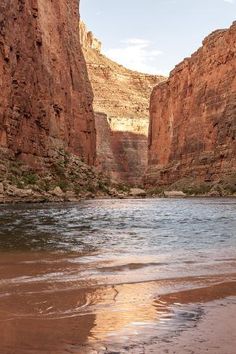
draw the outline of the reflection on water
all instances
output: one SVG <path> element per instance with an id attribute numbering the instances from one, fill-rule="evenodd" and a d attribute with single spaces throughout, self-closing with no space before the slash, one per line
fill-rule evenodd
<path id="1" fill-rule="evenodd" d="M 203 243 L 206 249 L 221 243 L 226 246 L 231 245 L 236 225 L 235 214 L 236 204 L 235 200 L 188 200 L 161 200 L 103 200 L 82 202 L 78 205 L 49 205 L 45 206 L 37 205 L 14 206 L 10 207 L 0 206 L 0 248 L 7 251 L 14 250 L 55 250 L 83 252 L 94 252 L 103 250 L 115 252 L 127 252 L 127 247 L 132 247 L 135 254 L 145 250 L 152 251 L 156 255 L 157 250 L 159 255 L 169 250 L 188 249 L 203 250 Z"/>
<path id="2" fill-rule="evenodd" d="M 109 352 L 106 348 L 113 347 L 121 351 L 126 348 L 135 348 L 154 341 L 167 340 L 181 331 L 192 326 L 204 315 L 202 303 L 236 295 L 235 218 L 236 204 L 234 200 L 172 200 L 98 201 L 86 202 L 76 205 L 18 206 L 0 207 L 0 352 L 7 353 L 82 353 L 91 352 L 93 347 L 100 352 Z"/>

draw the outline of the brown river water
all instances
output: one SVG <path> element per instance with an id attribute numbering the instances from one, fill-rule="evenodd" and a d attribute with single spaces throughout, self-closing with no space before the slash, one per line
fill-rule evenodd
<path id="1" fill-rule="evenodd" d="M 6 354 L 123 353 L 204 353 L 200 349 L 189 351 L 188 344 L 176 349 L 175 343 L 186 333 L 190 333 L 203 323 L 209 312 L 223 310 L 223 314 L 236 312 L 236 199 L 147 199 L 143 200 L 102 200 L 86 201 L 76 204 L 0 206 L 0 353 Z M 234 349 L 215 347 L 211 353 L 233 354 Z M 231 317 L 230 330 L 236 329 L 235 318 Z"/>

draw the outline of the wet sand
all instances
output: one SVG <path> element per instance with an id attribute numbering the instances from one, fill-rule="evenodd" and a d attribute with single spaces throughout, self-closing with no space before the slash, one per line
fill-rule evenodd
<path id="1" fill-rule="evenodd" d="M 233 354 L 236 347 L 235 339 L 236 287 L 235 228 L 236 202 L 228 200 L 192 200 L 99 201 L 84 202 L 79 205 L 63 206 L 36 206 L 32 205 L 3 207 L 0 212 L 0 354 L 41 354 L 132 353 L 136 354 L 149 353 L 179 354 L 192 353 Z"/>
<path id="2" fill-rule="evenodd" d="M 33 267 L 29 260 L 22 264 L 22 268 L 15 267 L 18 274 L 14 274 L 13 259 L 9 262 L 9 266 L 4 276 L 4 267 L 0 267 L 1 271 L 0 292 L 0 353 L 9 354 L 52 354 L 119 353 L 198 353 L 233 354 L 236 343 L 235 335 L 236 325 L 236 274 L 212 276 L 174 278 L 146 282 L 100 285 L 68 277 L 61 277 L 59 270 L 72 268 L 73 272 L 76 266 L 67 264 L 62 256 L 53 255 L 48 262 L 43 262 L 39 268 Z M 24 277 L 20 276 L 22 272 L 26 273 L 27 268 L 31 273 Z M 51 270 L 53 277 L 53 282 L 49 275 Z M 23 256 L 18 253 L 18 261 Z"/>
<path id="3" fill-rule="evenodd" d="M 167 343 L 160 343 L 147 346 L 142 350 L 141 348 L 137 349 L 136 353 L 147 353 L 184 354 L 235 354 L 236 342 L 236 298 L 233 298 L 211 303 L 205 306 L 204 311 L 204 316 L 194 328 L 189 330 L 183 331 L 178 337 L 170 339 Z"/>

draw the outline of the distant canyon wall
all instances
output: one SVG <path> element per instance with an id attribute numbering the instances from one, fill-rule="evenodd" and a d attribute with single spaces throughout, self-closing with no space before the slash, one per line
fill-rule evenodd
<path id="1" fill-rule="evenodd" d="M 97 136 L 97 167 L 102 170 L 107 172 L 112 179 L 117 182 L 122 182 L 134 185 L 141 184 L 143 176 L 147 166 L 147 141 L 149 121 L 149 100 L 152 89 L 158 83 L 165 79 L 161 76 L 149 75 L 129 70 L 109 59 L 101 53 L 101 42 L 96 39 L 92 32 L 88 31 L 84 23 L 80 23 L 80 38 L 88 69 L 89 76 L 92 86 L 94 94 L 94 105 Z"/>
<path id="2" fill-rule="evenodd" d="M 215 31 L 203 41 L 203 45 L 198 51 L 178 65 L 172 72 L 168 80 L 156 86 L 151 96 L 150 113 L 149 148 L 149 165 L 145 179 L 146 185 L 169 185 L 184 178 L 188 178 L 198 181 L 213 182 L 236 172 L 236 22 L 229 29 Z"/>
<path id="3" fill-rule="evenodd" d="M 132 185 L 137 185 L 142 184 L 143 175 L 147 166 L 147 132 L 145 134 L 134 132 L 139 124 L 139 122 L 136 123 L 136 126 L 129 130 L 125 130 L 124 124 L 129 122 L 129 118 L 119 118 L 117 123 L 116 118 L 110 119 L 105 113 L 95 113 L 97 136 L 97 164 L 99 169 L 109 174 L 110 178 L 114 181 L 120 183 L 124 183 Z M 147 131 L 148 122 L 145 120 L 145 128 Z M 131 119 L 133 125 L 133 119 Z M 119 125 L 120 121 L 122 125 Z"/>
<path id="4" fill-rule="evenodd" d="M 75 0 L 48 1 L 44 0 L 1 0 L 0 8 L 0 173 L 2 166 L 2 155 L 25 162 L 34 169 L 42 169 L 53 160 L 61 149 L 79 157 L 88 164 L 96 164 L 100 170 L 107 173 L 114 181 L 136 185 L 141 184 L 146 168 L 145 181 L 146 185 L 168 185 L 185 178 L 201 181 L 215 181 L 236 172 L 236 23 L 230 29 L 216 31 L 205 39 L 201 48 L 175 68 L 168 79 L 161 76 L 147 75 L 129 70 L 107 58 L 101 52 L 101 43 L 81 21 L 78 26 L 79 14 L 79 2 Z M 151 117 L 149 126 L 149 101 L 151 93 L 150 113 Z M 149 127 L 149 151 L 147 138 L 148 134 Z"/>
<path id="5" fill-rule="evenodd" d="M 41 0 L 1 0 L 0 7 L 0 88 L 1 92 L 0 101 L 0 153 L 9 153 L 33 166 L 40 168 L 55 155 L 58 149 L 64 149 L 80 157 L 89 164 L 93 164 L 95 159 L 96 143 L 94 115 L 92 105 L 93 96 L 87 73 L 84 57 L 81 48 L 78 33 L 79 0 L 59 0 L 55 1 Z"/>

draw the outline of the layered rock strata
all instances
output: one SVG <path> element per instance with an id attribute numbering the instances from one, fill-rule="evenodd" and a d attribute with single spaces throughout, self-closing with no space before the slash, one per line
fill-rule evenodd
<path id="1" fill-rule="evenodd" d="M 149 165 L 145 180 L 147 185 L 170 185 L 179 181 L 185 181 L 213 183 L 236 175 L 236 22 L 229 29 L 215 31 L 203 41 L 203 46 L 189 58 L 186 59 L 172 71 L 168 80 L 156 86 L 152 92 L 150 108 L 151 117 L 149 135 Z"/>
<path id="2" fill-rule="evenodd" d="M 32 168 L 41 169 L 54 158 L 58 150 L 64 150 L 79 157 L 89 164 L 93 163 L 95 159 L 95 126 L 92 105 L 93 96 L 87 74 L 86 66 L 77 32 L 79 12 L 78 8 L 79 4 L 78 0 L 16 0 L 2 0 L 0 6 L 0 88 L 1 92 L 0 101 L 0 152 L 9 153 L 12 157 L 27 162 Z"/>
<path id="3" fill-rule="evenodd" d="M 94 96 L 94 105 L 97 136 L 97 165 L 100 170 L 105 170 L 114 181 L 136 185 L 141 184 L 143 175 L 147 166 L 147 140 L 149 120 L 149 100 L 152 89 L 159 82 L 165 79 L 161 76 L 148 75 L 129 70 L 109 59 L 101 53 L 101 45 L 91 32 L 88 31 L 83 23 L 80 23 L 80 30 L 81 42 L 87 65 L 90 80 L 93 88 Z"/>
<path id="4" fill-rule="evenodd" d="M 80 198 L 110 193 L 109 188 L 109 181 L 90 166 L 95 163 L 96 146 L 95 119 L 92 105 L 93 95 L 91 86 L 88 78 L 86 65 L 82 51 L 78 34 L 79 0 L 2 0 L 0 4 L 0 88 L 1 92 L 0 101 L 0 203 L 24 201 L 52 201 L 75 200 Z"/>

